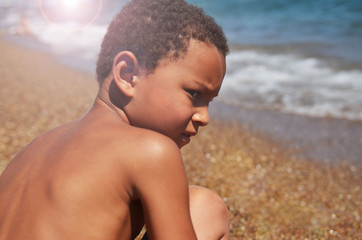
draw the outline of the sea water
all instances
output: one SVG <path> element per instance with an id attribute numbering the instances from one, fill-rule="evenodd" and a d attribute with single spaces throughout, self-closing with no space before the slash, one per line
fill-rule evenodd
<path id="1" fill-rule="evenodd" d="M 349 119 L 362 119 L 362 0 L 294 0 L 229 0 L 225 1 L 209 0 L 192 0 L 191 2 L 202 7 L 222 25 L 231 44 L 236 46 L 227 59 L 228 68 L 221 95 L 224 102 L 245 108 L 274 109 L 286 112 L 318 117 L 326 116 Z M 355 68 L 345 68 L 353 62 Z"/>
<path id="2" fill-rule="evenodd" d="M 189 0 L 189 2 L 201 7 L 223 27 L 232 50 L 227 59 L 227 71 L 219 99 L 223 102 L 245 109 L 268 109 L 314 117 L 330 117 L 344 119 L 362 120 L 362 0 L 231 0 Z M 46 46 L 46 51 L 50 51 L 58 56 L 60 61 L 71 66 L 94 73 L 95 65 L 100 45 L 108 24 L 112 18 L 127 1 L 113 0 L 77 0 L 80 9 L 85 9 L 86 4 L 93 4 L 94 9 L 102 8 L 96 20 L 91 23 L 67 20 L 67 14 L 75 16 L 79 11 L 60 9 L 56 4 L 62 1 L 48 0 L 0 0 L 0 30 L 2 35 L 11 40 L 24 44 L 30 40 L 34 42 L 33 47 L 39 42 Z M 59 15 L 56 22 L 50 19 L 51 12 L 55 12 Z M 44 10 L 50 16 L 44 17 Z"/>

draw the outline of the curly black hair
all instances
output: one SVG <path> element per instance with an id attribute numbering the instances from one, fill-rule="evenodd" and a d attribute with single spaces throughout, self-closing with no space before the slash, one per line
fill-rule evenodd
<path id="1" fill-rule="evenodd" d="M 102 43 L 100 52 L 98 56 L 97 69 L 96 68 L 98 82 L 101 84 L 111 71 L 114 57 L 121 51 L 130 51 L 134 53 L 137 58 L 141 68 L 145 69 L 149 73 L 155 69 L 163 58 L 167 57 L 175 59 L 179 58 L 182 54 L 187 52 L 189 41 L 193 39 L 212 44 L 218 48 L 225 56 L 228 54 L 229 50 L 226 38 L 223 31 L 220 26 L 216 24 L 213 18 L 205 14 L 203 10 L 182 0 L 132 0 L 117 14 L 110 24 Z"/>

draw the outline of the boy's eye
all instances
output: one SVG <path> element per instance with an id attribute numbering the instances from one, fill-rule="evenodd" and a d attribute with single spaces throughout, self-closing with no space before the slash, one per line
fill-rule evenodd
<path id="1" fill-rule="evenodd" d="M 199 92 L 197 91 L 191 90 L 187 90 L 187 91 L 190 95 L 192 98 L 197 98 L 199 96 Z"/>

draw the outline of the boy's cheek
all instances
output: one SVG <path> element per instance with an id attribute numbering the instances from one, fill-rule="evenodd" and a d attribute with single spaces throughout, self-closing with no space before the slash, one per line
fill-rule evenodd
<path id="1" fill-rule="evenodd" d="M 166 130 L 164 131 L 171 132 L 175 132 L 176 130 L 176 134 L 184 131 L 191 120 L 192 114 L 192 112 L 188 110 L 180 108 L 174 107 L 173 109 L 171 108 L 167 109 L 169 114 L 164 115 L 164 120 L 160 121 L 160 128 L 162 128 Z"/>

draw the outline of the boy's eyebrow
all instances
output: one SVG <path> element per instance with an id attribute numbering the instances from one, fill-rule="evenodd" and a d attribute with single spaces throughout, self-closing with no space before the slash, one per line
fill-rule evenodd
<path id="1" fill-rule="evenodd" d="M 216 89 L 213 88 L 211 84 L 208 87 L 206 84 L 202 83 L 195 79 L 194 82 L 201 87 L 201 88 L 206 89 L 207 92 L 211 93 L 216 92 L 216 97 L 219 91 L 220 87 L 219 87 Z"/>

